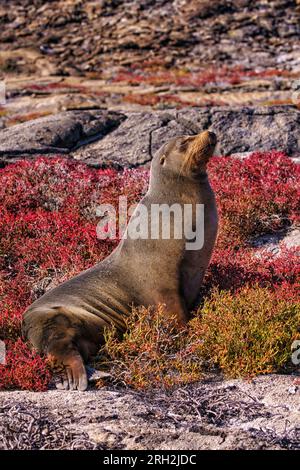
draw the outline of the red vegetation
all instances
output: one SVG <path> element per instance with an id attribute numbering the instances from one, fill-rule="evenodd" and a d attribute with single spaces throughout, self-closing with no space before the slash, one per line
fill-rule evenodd
<path id="1" fill-rule="evenodd" d="M 41 111 L 39 112 L 35 112 L 23 114 L 17 114 L 10 117 L 6 122 L 8 126 L 19 124 L 26 122 L 30 120 L 36 119 L 47 116 L 47 115 L 51 114 L 50 111 Z"/>
<path id="2" fill-rule="evenodd" d="M 63 82 L 49 82 L 51 83 L 39 84 L 35 84 L 33 83 L 29 85 L 26 89 L 26 91 L 36 93 L 34 92 L 41 93 L 51 93 L 54 91 L 58 93 L 60 92 L 62 93 L 67 91 L 70 92 L 73 90 L 79 92 L 85 92 L 86 90 L 85 86 L 79 85 L 71 85 L 67 83 Z"/>
<path id="3" fill-rule="evenodd" d="M 219 211 L 221 218 L 221 228 L 219 236 L 219 245 L 229 246 L 229 242 L 236 244 L 245 242 L 249 237 L 265 233 L 270 233 L 300 221 L 300 187 L 299 183 L 300 173 L 300 166 L 293 163 L 286 156 L 279 152 L 262 153 L 258 152 L 252 154 L 250 158 L 243 160 L 221 157 L 212 159 L 210 165 L 211 181 L 217 196 Z"/>
<path id="4" fill-rule="evenodd" d="M 175 94 L 161 94 L 147 93 L 145 94 L 130 94 L 124 96 L 123 101 L 134 104 L 138 104 L 142 106 L 150 106 L 156 108 L 162 105 L 178 108 L 181 108 L 187 106 L 216 106 L 221 104 L 208 99 L 203 99 L 203 103 L 198 103 L 184 99 L 182 99 Z"/>
<path id="5" fill-rule="evenodd" d="M 42 359 L 29 351 L 19 338 L 22 312 L 31 302 L 45 291 L 102 259 L 115 247 L 117 241 L 102 241 L 97 239 L 95 229 L 97 224 L 96 207 L 101 203 L 110 203 L 118 207 L 118 196 L 127 195 L 130 204 L 138 201 L 147 188 L 148 173 L 142 169 L 122 171 L 89 169 L 85 166 L 62 158 L 50 159 L 41 158 L 33 162 L 23 161 L 0 169 L 0 295 L 1 302 L 0 319 L 0 338 L 6 342 L 8 351 L 7 366 L 0 366 L 0 389 L 19 388 L 40 390 L 45 388 L 50 375 Z M 251 237 L 289 227 L 299 221 L 300 179 L 300 168 L 287 157 L 277 152 L 264 153 L 256 153 L 242 161 L 232 158 L 215 157 L 210 164 L 210 177 L 216 193 L 220 216 L 220 234 L 211 265 L 207 274 L 203 291 L 208 295 L 213 287 L 230 290 L 233 294 L 246 285 L 259 285 L 270 290 L 274 298 L 297 299 L 296 287 L 299 282 L 299 260 L 297 250 L 281 250 L 279 255 L 274 256 L 248 244 Z"/>
<path id="6" fill-rule="evenodd" d="M 6 345 L 8 349 L 6 356 L 6 365 L 0 365 L 0 390 L 5 389 L 5 390 L 16 389 L 42 391 L 46 390 L 50 380 L 51 374 L 47 367 L 47 365 L 43 359 L 33 351 L 32 352 L 20 338 L 15 342 L 7 341 Z"/>
<path id="7" fill-rule="evenodd" d="M 246 70 L 241 67 L 224 67 L 216 69 L 203 69 L 196 72 L 192 72 L 185 69 L 168 71 L 158 67 L 145 65 L 143 68 L 135 66 L 119 71 L 112 81 L 119 82 L 124 82 L 132 84 L 136 84 L 145 83 L 154 85 L 158 85 L 174 84 L 178 86 L 184 86 L 201 87 L 207 84 L 224 84 L 235 85 L 252 78 L 265 78 L 277 76 L 294 76 L 294 74 L 288 71 L 272 69 L 260 71 Z"/>

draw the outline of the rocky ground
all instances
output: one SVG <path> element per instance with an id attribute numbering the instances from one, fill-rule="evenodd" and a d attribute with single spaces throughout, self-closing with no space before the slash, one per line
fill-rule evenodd
<path id="1" fill-rule="evenodd" d="M 108 388 L 81 393 L 50 391 L 41 393 L 31 392 L 0 392 L 0 449 L 122 449 L 133 450 L 142 449 L 165 450 L 246 449 L 299 449 L 300 429 L 300 380 L 298 376 L 270 375 L 258 377 L 252 382 L 238 380 L 222 381 L 220 377 L 211 377 L 193 386 L 178 389 L 172 392 L 139 393 L 127 390 Z"/>
<path id="2" fill-rule="evenodd" d="M 299 54 L 299 1 L 291 0 L 253 1 L 247 0 L 217 0 L 213 2 L 205 0 L 162 0 L 148 1 L 121 0 L 81 1 L 4 0 L 1 4 L 0 19 L 3 30 L 1 36 L 1 50 L 9 52 L 13 50 L 17 52 L 3 64 L 7 72 L 14 70 L 45 74 L 70 75 L 102 74 L 113 67 L 143 64 L 145 60 L 166 66 L 196 68 L 210 64 L 231 66 L 237 64 L 253 68 L 258 66 L 272 68 L 279 66 L 291 71 L 299 70 L 300 65 Z M 24 55 L 24 49 L 28 54 L 32 48 L 31 57 Z"/>
<path id="3" fill-rule="evenodd" d="M 71 109 L 98 109 L 102 107 L 118 110 L 160 109 L 189 106 L 284 105 L 299 106 L 300 53 L 299 28 L 300 5 L 298 0 L 250 1 L 246 0 L 208 1 L 178 0 L 134 1 L 113 0 L 91 1 L 5 1 L 0 3 L 0 76 L 6 81 L 7 103 L 0 109 L 1 125 L 6 127 L 38 117 Z"/>
<path id="4" fill-rule="evenodd" d="M 192 134 L 208 128 L 218 133 L 218 154 L 243 156 L 255 150 L 282 150 L 298 162 L 300 143 L 300 0 L 251 1 L 247 0 L 206 1 L 190 0 L 123 1 L 119 0 L 83 1 L 1 0 L 0 5 L 0 80 L 5 80 L 6 100 L 0 98 L 0 166 L 23 158 L 34 158 L 39 155 L 64 155 L 94 166 L 134 167 L 148 164 L 158 147 L 175 135 Z M 213 377 L 192 386 L 178 389 L 173 392 L 138 393 L 123 389 L 105 388 L 84 393 L 51 391 L 40 393 L 15 391 L 0 393 L 0 449 L 64 448 L 131 449 L 299 449 L 300 425 L 299 376 L 270 376 L 257 377 L 252 383 L 240 380 L 222 381 L 221 377 Z M 280 233 L 253 241 L 258 246 L 265 245 L 275 254 L 283 237 L 290 246 L 299 246 L 298 228 L 287 234 Z"/>

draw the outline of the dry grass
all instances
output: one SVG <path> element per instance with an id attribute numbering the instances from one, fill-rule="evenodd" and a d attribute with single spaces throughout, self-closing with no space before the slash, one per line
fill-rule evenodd
<path id="1" fill-rule="evenodd" d="M 250 377 L 260 374 L 283 371 L 286 367 L 291 366 L 290 359 L 292 341 L 300 337 L 300 302 L 280 299 L 270 289 L 246 286 L 236 294 L 226 291 L 214 290 L 197 311 L 187 327 L 183 329 L 176 324 L 175 316 L 171 319 L 165 315 L 163 305 L 156 308 L 141 308 L 134 311 L 127 324 L 127 331 L 121 341 L 114 330 L 106 330 L 106 344 L 100 352 L 101 363 L 105 362 L 109 366 L 116 381 L 138 389 L 161 387 L 170 388 L 176 385 L 182 385 L 199 380 L 205 372 L 218 369 L 227 377 Z"/>

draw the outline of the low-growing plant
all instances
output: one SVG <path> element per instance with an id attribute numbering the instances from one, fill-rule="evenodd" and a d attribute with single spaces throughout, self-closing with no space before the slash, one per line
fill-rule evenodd
<path id="1" fill-rule="evenodd" d="M 6 122 L 7 126 L 11 126 L 22 123 L 32 120 L 47 116 L 48 115 L 52 113 L 49 111 L 40 111 L 38 112 L 34 112 L 23 114 L 16 114 L 9 117 Z"/>
<path id="2" fill-rule="evenodd" d="M 213 287 L 217 287 L 221 290 L 229 290 L 233 292 L 237 291 L 245 285 L 258 285 L 261 287 L 267 287 L 273 290 L 278 290 L 283 296 L 284 293 L 280 286 L 285 285 L 285 295 L 292 295 L 300 278 L 300 265 L 299 261 L 300 249 L 296 247 L 288 249 L 283 246 L 277 256 L 266 249 L 240 248 L 232 245 L 231 247 L 223 248 L 216 247 L 208 270 L 205 277 L 203 287 L 203 294 L 207 295 Z"/>
<path id="3" fill-rule="evenodd" d="M 270 289 L 246 286 L 235 295 L 230 292 L 215 290 L 210 297 L 205 300 L 203 307 L 199 308 L 194 319 L 190 322 L 189 331 L 191 345 L 197 344 L 195 351 L 199 358 L 212 366 L 217 366 L 229 377 L 250 377 L 260 374 L 283 371 L 286 366 L 291 366 L 291 347 L 293 340 L 300 338 L 300 302 L 286 299 L 279 299 Z"/>
<path id="4" fill-rule="evenodd" d="M 291 358 L 291 346 L 293 341 L 300 337 L 300 301 L 296 302 L 292 299 L 280 299 L 270 289 L 246 286 L 235 295 L 228 291 L 220 291 L 216 289 L 206 299 L 186 328 L 178 327 L 175 316 L 171 318 L 166 315 L 163 306 L 137 309 L 127 321 L 127 331 L 121 340 L 113 328 L 106 331 L 106 344 L 99 353 L 105 356 L 104 362 L 110 366 L 110 371 L 117 383 L 140 389 L 159 387 L 169 388 L 179 384 L 183 385 L 200 379 L 207 372 L 218 369 L 227 377 L 251 377 L 261 374 L 283 371 L 292 367 Z"/>
<path id="5" fill-rule="evenodd" d="M 41 391 L 46 391 L 51 378 L 51 374 L 46 362 L 35 352 L 30 350 L 28 346 L 20 338 L 15 342 L 7 341 L 6 344 L 7 351 L 6 356 L 6 364 L 2 365 L 0 363 L 0 390 L 8 390 L 15 389 Z"/>
<path id="6" fill-rule="evenodd" d="M 277 76 L 298 77 L 299 73 L 290 72 L 283 70 L 271 69 L 259 71 L 247 70 L 241 67 L 226 67 L 200 69 L 196 71 L 190 71 L 186 69 L 177 69 L 167 70 L 163 67 L 159 66 L 156 67 L 144 65 L 146 66 L 133 66 L 121 69 L 117 72 L 113 78 L 113 82 L 124 82 L 132 84 L 136 84 L 144 83 L 154 85 L 172 85 L 194 87 L 201 87 L 210 84 L 223 84 L 236 85 L 246 80 L 261 78 L 275 77 Z"/>
<path id="7" fill-rule="evenodd" d="M 209 166 L 211 183 L 215 191 L 221 220 L 218 241 L 218 246 L 226 246 L 239 245 L 250 241 L 251 237 L 280 230 L 300 221 L 300 166 L 280 152 L 271 151 L 263 153 L 257 152 L 242 161 L 238 159 L 225 157 L 218 157 L 211 160 Z"/>
<path id="8" fill-rule="evenodd" d="M 126 326 L 127 330 L 121 339 L 115 328 L 107 328 L 105 335 L 106 343 L 100 352 L 101 364 L 106 363 L 110 369 L 110 373 L 114 376 L 116 381 L 138 389 L 163 387 L 168 389 L 176 384 L 185 384 L 198 380 L 201 375 L 201 361 L 195 359 L 188 348 L 186 330 L 178 324 L 175 316 L 166 315 L 164 305 L 160 305 L 156 308 L 152 307 L 133 309 L 132 315 L 127 319 Z"/>
<path id="9" fill-rule="evenodd" d="M 21 161 L 0 169 L 0 339 L 6 341 L 11 354 L 7 366 L 1 369 L 1 389 L 16 387 L 35 388 L 36 378 L 34 367 L 25 361 L 19 341 L 22 314 L 28 305 L 46 291 L 106 257 L 117 244 L 119 240 L 98 240 L 96 234 L 97 217 L 95 208 L 102 203 L 108 203 L 118 207 L 118 196 L 127 196 L 129 204 L 137 203 L 145 192 L 148 182 L 148 171 L 140 169 L 117 171 L 112 169 L 98 170 L 64 158 L 40 158 L 34 161 Z M 286 249 L 281 246 L 277 254 L 253 246 L 253 237 L 279 230 L 285 230 L 299 222 L 299 194 L 300 168 L 280 152 L 254 153 L 242 161 L 229 157 L 214 157 L 209 164 L 210 178 L 215 191 L 220 219 L 220 227 L 218 241 L 202 287 L 203 300 L 216 303 L 214 289 L 227 292 L 233 302 L 246 285 L 253 286 L 253 292 L 260 289 L 267 289 L 266 302 L 278 308 L 278 302 L 297 303 L 299 299 L 299 281 L 300 275 L 299 248 Z M 158 345 L 154 346 L 157 340 L 155 330 L 145 339 L 136 329 L 137 347 L 143 352 L 143 341 L 148 344 L 149 352 L 141 357 L 151 362 L 148 375 L 139 362 L 139 354 L 132 350 L 125 361 L 124 381 L 132 386 L 146 387 L 150 376 L 156 385 L 168 387 L 176 383 L 186 383 L 201 377 L 203 364 L 200 360 L 195 361 L 195 355 L 188 342 L 189 334 L 181 331 L 177 333 L 172 322 L 167 326 L 153 311 L 151 321 L 146 310 L 142 309 L 139 314 L 134 314 L 140 329 L 150 327 L 154 317 L 157 325 L 162 321 L 164 335 Z M 116 354 L 126 353 L 127 336 L 123 346 L 109 339 L 108 344 L 116 347 Z M 19 382 L 12 378 L 20 354 Z M 128 341 L 134 344 L 135 339 L 131 325 L 128 331 Z M 24 373 L 24 383 L 20 385 L 22 366 L 26 362 Z M 40 369 L 45 362 L 35 354 L 34 359 L 38 360 Z M 132 378 L 129 358 L 133 358 L 134 370 Z M 241 374 L 246 373 L 246 363 L 241 363 Z M 270 370 L 269 362 L 265 362 L 261 370 Z M 263 342 L 258 338 L 257 348 L 263 350 Z M 254 364 L 250 356 L 245 356 L 248 363 Z M 275 360 L 280 363 L 282 357 L 276 355 Z M 43 387 L 49 376 L 44 374 Z M 166 347 L 174 340 L 174 345 Z"/>
<path id="10" fill-rule="evenodd" d="M 178 96 L 175 94 L 160 94 L 148 93 L 146 94 L 133 94 L 125 95 L 123 99 L 126 103 L 127 102 L 134 104 L 138 104 L 144 106 L 150 106 L 155 108 L 164 106 L 168 107 L 172 107 L 181 108 L 188 106 L 202 106 L 200 104 Z M 204 99 L 202 105 L 203 106 L 213 106 L 218 104 L 208 99 Z"/>

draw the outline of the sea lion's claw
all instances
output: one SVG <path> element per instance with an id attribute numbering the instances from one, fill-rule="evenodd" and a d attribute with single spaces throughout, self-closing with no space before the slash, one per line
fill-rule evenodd
<path id="1" fill-rule="evenodd" d="M 74 387 L 73 378 L 72 369 L 69 367 L 66 368 L 67 374 L 67 376 L 69 388 L 71 390 L 76 390 L 76 387 Z"/>
<path id="2" fill-rule="evenodd" d="M 64 390 L 68 390 L 69 388 L 69 383 L 67 377 L 65 377 L 63 381 L 63 388 Z"/>
<path id="3" fill-rule="evenodd" d="M 84 375 L 82 374 L 79 379 L 78 390 L 80 391 L 84 391 L 86 390 L 88 386 L 88 382 L 86 374 Z"/>
<path id="4" fill-rule="evenodd" d="M 72 383 L 72 389 L 77 389 L 80 391 L 84 391 L 86 390 L 88 386 L 88 382 L 86 370 L 82 359 L 80 355 L 78 354 L 74 354 L 68 361 L 68 365 L 67 370 L 69 369 L 71 371 Z"/>
<path id="5" fill-rule="evenodd" d="M 76 390 L 78 389 L 79 381 L 78 383 L 78 378 L 77 376 L 73 374 L 73 389 Z"/>
<path id="6" fill-rule="evenodd" d="M 61 390 L 68 390 L 69 388 L 69 384 L 67 376 L 65 374 L 61 374 L 55 378 L 55 385 L 56 389 Z"/>

